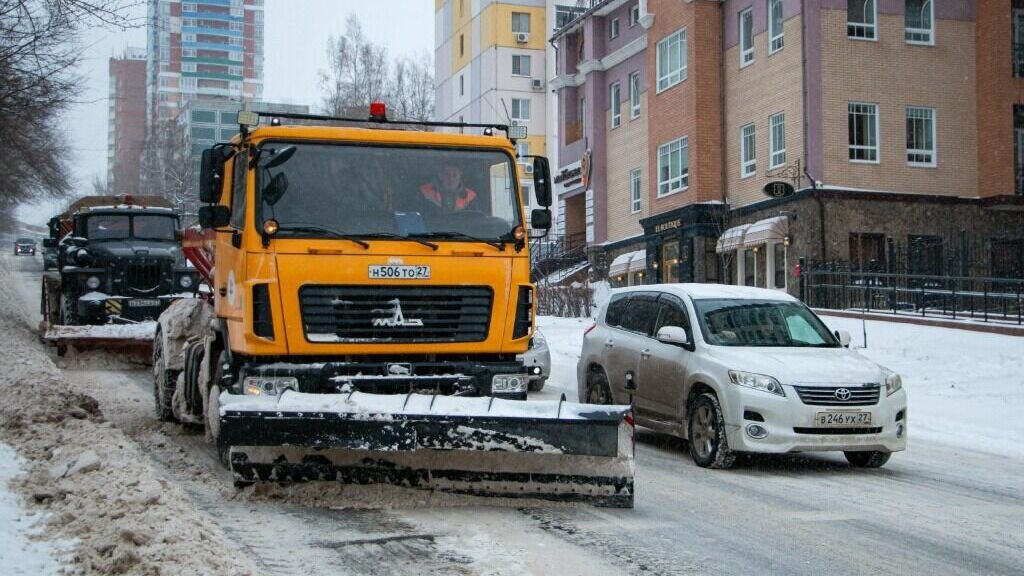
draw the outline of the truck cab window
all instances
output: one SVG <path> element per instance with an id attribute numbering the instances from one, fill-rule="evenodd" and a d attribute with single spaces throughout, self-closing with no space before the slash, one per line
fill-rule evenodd
<path id="1" fill-rule="evenodd" d="M 232 184 L 231 211 L 231 218 L 230 225 L 234 228 L 243 230 L 245 222 L 246 200 L 246 179 L 248 163 L 248 152 L 242 151 L 234 157 Z"/>

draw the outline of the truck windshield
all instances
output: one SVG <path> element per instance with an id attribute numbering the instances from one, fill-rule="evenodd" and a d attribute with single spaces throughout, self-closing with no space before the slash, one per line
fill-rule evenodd
<path id="1" fill-rule="evenodd" d="M 133 218 L 133 236 L 138 239 L 159 240 L 164 240 L 171 241 L 175 240 L 176 220 L 172 217 L 166 216 L 135 215 Z"/>
<path id="2" fill-rule="evenodd" d="M 87 217 L 86 232 L 89 240 L 119 240 L 133 237 L 138 239 L 175 241 L 176 220 L 173 216 L 153 215 L 141 215 L 102 214 Z"/>
<path id="3" fill-rule="evenodd" d="M 420 238 L 502 240 L 510 237 L 512 230 L 520 224 L 520 203 L 515 184 L 515 166 L 510 155 L 498 150 L 472 150 L 444 148 L 288 143 L 264 143 L 263 154 L 294 146 L 296 152 L 276 166 L 256 169 L 262 219 L 273 218 L 278 221 L 281 235 L 317 236 L 338 235 L 370 237 L 409 236 Z"/>
<path id="4" fill-rule="evenodd" d="M 748 347 L 840 347 L 839 343 L 824 324 L 801 303 L 745 299 L 699 299 L 694 301 L 699 322 L 705 341 L 711 345 Z"/>

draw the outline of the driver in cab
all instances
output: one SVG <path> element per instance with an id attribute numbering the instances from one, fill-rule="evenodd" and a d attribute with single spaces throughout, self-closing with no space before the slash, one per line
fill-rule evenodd
<path id="1" fill-rule="evenodd" d="M 428 207 L 433 208 L 432 211 L 448 213 L 476 209 L 475 201 L 478 193 L 464 185 L 462 178 L 462 171 L 460 167 L 454 164 L 447 163 L 441 165 L 438 171 L 436 179 L 421 186 L 420 192 Z"/>

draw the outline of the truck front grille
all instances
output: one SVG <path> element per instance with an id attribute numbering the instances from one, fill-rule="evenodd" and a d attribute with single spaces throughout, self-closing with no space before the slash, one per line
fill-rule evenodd
<path id="1" fill-rule="evenodd" d="M 865 406 L 877 404 L 880 396 L 880 386 L 876 384 L 870 384 L 863 386 L 794 386 L 802 402 L 807 405 L 834 406 Z"/>
<path id="2" fill-rule="evenodd" d="M 299 297 L 306 338 L 311 342 L 333 343 L 358 342 L 395 343 L 428 342 L 479 342 L 487 339 L 493 296 L 490 287 L 433 286 L 334 286 L 310 285 L 300 288 Z"/>
<path id="3" fill-rule="evenodd" d="M 125 264 L 125 271 L 124 282 L 127 289 L 136 293 L 147 294 L 151 293 L 161 288 L 163 275 L 162 272 L 163 265 L 158 261 L 130 261 Z"/>

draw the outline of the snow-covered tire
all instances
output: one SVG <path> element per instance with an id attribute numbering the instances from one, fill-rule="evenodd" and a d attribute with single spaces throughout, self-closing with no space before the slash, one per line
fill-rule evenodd
<path id="1" fill-rule="evenodd" d="M 602 369 L 598 368 L 589 372 L 587 378 L 587 395 L 585 402 L 589 404 L 598 404 L 609 405 L 614 403 L 613 398 L 607 377 Z"/>
<path id="2" fill-rule="evenodd" d="M 161 332 L 157 332 L 153 347 L 153 365 L 152 369 L 153 379 L 155 415 L 157 420 L 167 422 L 176 420 L 173 412 L 172 401 L 178 374 L 166 369 L 166 361 L 163 351 L 163 341 Z"/>
<path id="3" fill-rule="evenodd" d="M 221 463 L 230 469 L 229 454 L 229 448 L 221 441 L 220 434 L 219 399 L 221 391 L 220 384 L 223 380 L 224 365 L 229 361 L 225 351 L 221 351 L 217 359 L 217 363 L 213 371 L 213 383 L 208 392 L 205 409 L 205 436 L 207 441 L 216 449 L 218 457 Z"/>
<path id="4" fill-rule="evenodd" d="M 719 401 L 713 393 L 703 393 L 696 398 L 689 408 L 687 421 L 689 444 L 689 451 L 695 463 L 700 467 L 716 469 L 727 469 L 733 466 L 737 454 L 729 449 L 723 415 Z"/>
<path id="5" fill-rule="evenodd" d="M 539 378 L 537 379 L 531 379 L 528 384 L 528 392 L 538 392 L 542 391 L 546 382 L 546 378 Z"/>
<path id="6" fill-rule="evenodd" d="M 891 452 L 875 451 L 845 451 L 844 455 L 851 466 L 861 468 L 879 468 L 886 464 L 891 456 Z"/>

